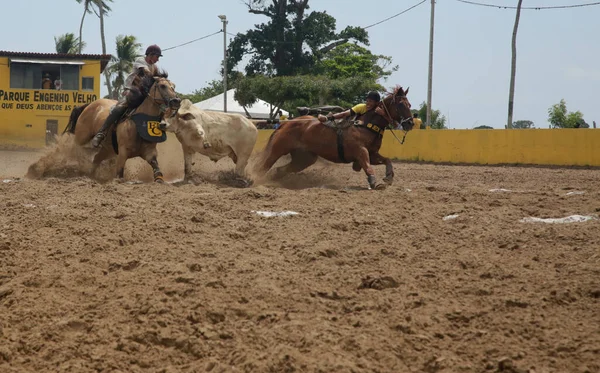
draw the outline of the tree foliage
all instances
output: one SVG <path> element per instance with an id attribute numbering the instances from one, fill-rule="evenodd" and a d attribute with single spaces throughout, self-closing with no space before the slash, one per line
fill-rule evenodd
<path id="1" fill-rule="evenodd" d="M 553 128 L 590 128 L 583 118 L 583 114 L 579 111 L 573 112 L 568 112 L 565 99 L 561 99 L 561 101 L 557 104 L 552 105 L 548 110 L 548 120 Z"/>
<path id="2" fill-rule="evenodd" d="M 134 61 L 140 54 L 141 43 L 138 42 L 136 37 L 131 35 L 120 35 L 116 37 L 116 56 L 113 56 L 107 70 L 111 77 L 114 77 L 113 84 L 113 98 L 118 98 L 121 94 L 124 88 L 126 78 L 132 70 Z"/>
<path id="3" fill-rule="evenodd" d="M 76 37 L 74 33 L 67 33 L 54 38 L 56 53 L 75 54 L 79 53 L 80 44 L 80 40 Z M 85 48 L 85 43 L 81 42 L 81 48 Z"/>
<path id="4" fill-rule="evenodd" d="M 333 79 L 344 78 L 348 78 L 358 76 L 375 80 L 382 78 L 386 78 L 394 72 L 398 70 L 398 66 L 391 66 L 392 62 L 391 57 L 380 55 L 374 55 L 367 49 L 356 44 L 350 43 L 345 43 L 335 47 L 329 51 L 323 54 L 322 59 L 316 62 L 314 70 L 317 75 L 321 74 Z"/>
<path id="5" fill-rule="evenodd" d="M 514 122 L 513 123 L 512 127 L 515 129 L 530 129 L 535 128 L 534 124 L 535 123 L 529 120 L 519 120 Z"/>
<path id="6" fill-rule="evenodd" d="M 251 57 L 245 68 L 246 74 L 250 76 L 258 74 L 284 76 L 310 73 L 315 64 L 325 54 L 337 46 L 352 40 L 368 45 L 368 33 L 360 27 L 347 26 L 341 33 L 336 33 L 336 19 L 325 12 L 309 11 L 308 0 L 245 0 L 250 13 L 264 16 L 268 18 L 267 22 L 255 25 L 255 29 L 236 35 L 228 47 L 228 70 L 233 70 L 245 55 Z"/>
<path id="7" fill-rule="evenodd" d="M 493 127 L 485 125 L 481 125 L 479 126 L 472 128 L 474 129 L 494 129 Z"/>
<path id="8" fill-rule="evenodd" d="M 445 116 L 441 114 L 440 110 L 435 110 L 431 109 L 431 129 L 447 129 L 446 125 L 446 120 Z M 418 113 L 419 118 L 427 118 L 427 102 L 422 102 L 418 110 L 414 110 L 412 111 Z"/>
<path id="9" fill-rule="evenodd" d="M 364 45 L 369 46 L 368 33 L 360 27 L 349 26 L 340 32 L 336 32 L 336 19 L 326 12 L 309 11 L 308 0 L 244 0 L 249 12 L 266 17 L 266 21 L 243 33 L 237 34 L 228 47 L 228 79 L 231 86 L 237 88 L 236 99 L 243 105 L 251 105 L 259 98 L 274 104 L 273 113 L 282 108 L 294 113 L 299 106 L 334 105 L 348 108 L 364 100 L 368 90 L 385 90 L 377 81 L 381 78 L 385 79 L 398 69 L 387 56 L 372 54 Z M 188 96 L 196 102 L 222 92 L 222 81 L 212 81 L 208 86 L 194 92 Z M 236 66 L 246 57 L 250 58 L 244 69 L 246 73 L 232 77 Z"/>
<path id="10" fill-rule="evenodd" d="M 297 106 L 335 105 L 343 107 L 351 107 L 356 103 L 364 100 L 367 92 L 371 90 L 382 90 L 382 87 L 372 80 L 359 77 L 340 79 L 331 79 L 325 76 L 301 75 L 292 76 L 268 77 L 260 75 L 252 77 L 246 77 L 239 82 L 235 98 L 242 106 L 250 106 L 259 98 L 273 104 L 271 119 L 280 107 L 291 112 L 295 112 Z"/>

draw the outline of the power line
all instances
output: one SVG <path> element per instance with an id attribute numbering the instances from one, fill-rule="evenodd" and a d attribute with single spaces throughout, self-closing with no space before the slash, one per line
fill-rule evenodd
<path id="1" fill-rule="evenodd" d="M 414 5 L 413 6 L 402 11 L 383 20 L 367 26 L 362 28 L 366 29 L 372 27 L 385 22 L 396 17 L 409 11 L 426 2 L 428 0 L 424 0 L 419 3 Z"/>
<path id="2" fill-rule="evenodd" d="M 537 10 L 558 9 L 574 8 L 585 7 L 589 6 L 600 5 L 600 1 L 596 2 L 579 4 L 568 5 L 550 6 L 526 7 L 521 7 L 521 9 Z M 513 6 L 500 5 L 490 4 L 481 3 L 467 0 L 456 0 L 456 1 L 467 4 L 474 5 L 497 8 L 502 9 L 517 9 L 517 7 Z"/>
<path id="3" fill-rule="evenodd" d="M 209 37 L 213 36 L 222 32 L 223 32 L 223 30 L 219 30 L 219 31 L 213 33 L 184 43 L 171 47 L 163 49 L 161 50 L 165 51 L 173 49 L 190 44 L 200 40 L 205 39 Z"/>
<path id="4" fill-rule="evenodd" d="M 370 25 L 363 27 L 365 29 L 378 25 L 396 17 L 409 11 L 426 2 L 428 0 L 422 0 L 422 1 L 400 12 L 385 19 Z M 251 38 L 247 38 L 249 40 L 268 43 L 285 44 L 293 44 L 298 43 L 295 41 L 279 41 L 263 39 Z M 230 33 L 226 33 L 229 35 L 234 37 L 240 35 L 240 33 L 236 34 Z"/>

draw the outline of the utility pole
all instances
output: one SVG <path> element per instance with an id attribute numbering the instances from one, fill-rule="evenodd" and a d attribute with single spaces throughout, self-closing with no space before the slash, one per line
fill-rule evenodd
<path id="1" fill-rule="evenodd" d="M 511 71 L 509 94 L 508 111 L 507 128 L 512 130 L 513 126 L 513 118 L 514 96 L 515 83 L 516 67 L 516 56 L 517 52 L 516 47 L 517 32 L 519 23 L 522 1 L 524 0 L 518 0 L 515 22 L 513 30 L 512 41 L 512 48 Z"/>
<path id="2" fill-rule="evenodd" d="M 225 15 L 219 15 L 218 18 L 222 20 L 223 26 L 223 46 L 224 50 L 223 59 L 223 77 L 224 97 L 224 105 L 223 112 L 227 113 L 227 35 L 226 30 L 227 20 Z"/>
<path id="3" fill-rule="evenodd" d="M 433 63 L 433 53 L 434 31 L 434 24 L 435 4 L 435 0 L 431 0 L 431 6 L 430 29 L 429 57 L 428 83 L 427 104 L 426 126 L 431 128 L 431 114 L 432 108 L 431 104 L 432 98 L 432 85 Z"/>

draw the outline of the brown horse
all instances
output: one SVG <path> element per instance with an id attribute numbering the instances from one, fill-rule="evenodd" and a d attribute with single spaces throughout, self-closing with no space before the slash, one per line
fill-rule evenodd
<path id="1" fill-rule="evenodd" d="M 162 174 L 158 166 L 156 145 L 167 137 L 158 127 L 165 110 L 169 107 L 175 110 L 179 107 L 181 101 L 174 90 L 174 85 L 167 78 L 167 73 L 157 72 L 152 76 L 146 76 L 141 80 L 140 90 L 147 93 L 145 98 L 141 105 L 136 108 L 132 116 L 127 116 L 125 120 L 117 124 L 111 140 L 111 136 L 104 141 L 100 149 L 94 158 L 91 176 L 94 177 L 98 166 L 105 160 L 117 157 L 117 177 L 122 180 L 124 173 L 124 169 L 127 159 L 139 156 L 148 162 L 152 167 L 155 181 L 162 182 Z M 74 134 L 76 144 L 82 146 L 88 143 L 102 126 L 111 109 L 118 101 L 106 99 L 99 99 L 89 104 L 73 109 L 70 119 L 65 131 Z M 132 117 L 139 114 L 145 114 L 146 121 L 142 124 L 146 128 L 142 132 L 144 139 L 140 134 Z"/>
<path id="2" fill-rule="evenodd" d="M 271 136 L 256 170 L 259 176 L 266 174 L 279 158 L 287 154 L 291 154 L 291 162 L 276 169 L 274 178 L 279 178 L 289 173 L 297 173 L 314 164 L 319 156 L 336 163 L 353 163 L 353 171 L 365 170 L 370 188 L 384 189 L 387 184 L 377 183 L 372 165 L 386 164 L 386 170 L 385 183 L 392 185 L 394 174 L 391 160 L 379 154 L 384 131 L 393 121 L 398 121 L 406 132 L 411 130 L 413 125 L 410 103 L 407 98 L 408 89 L 404 91 L 401 87 L 396 87 L 393 93 L 384 98 L 379 104 L 387 115 L 385 117 L 372 110 L 357 118 L 358 122 L 344 129 L 336 129 L 328 127 L 312 116 L 304 116 L 284 122 Z"/>

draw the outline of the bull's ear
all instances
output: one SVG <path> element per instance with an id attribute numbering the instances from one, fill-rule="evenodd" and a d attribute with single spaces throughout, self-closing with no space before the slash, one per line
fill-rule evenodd
<path id="1" fill-rule="evenodd" d="M 188 113 L 183 114 L 179 113 L 178 116 L 179 118 L 187 121 L 192 120 L 195 118 L 192 114 L 188 112 Z"/>
<path id="2" fill-rule="evenodd" d="M 188 99 L 184 99 L 183 101 L 182 99 L 180 106 L 178 110 L 178 117 L 184 118 L 185 120 L 184 115 L 189 114 L 191 114 L 193 105 L 191 101 Z M 192 114 L 192 118 L 193 120 L 193 116 Z"/>

